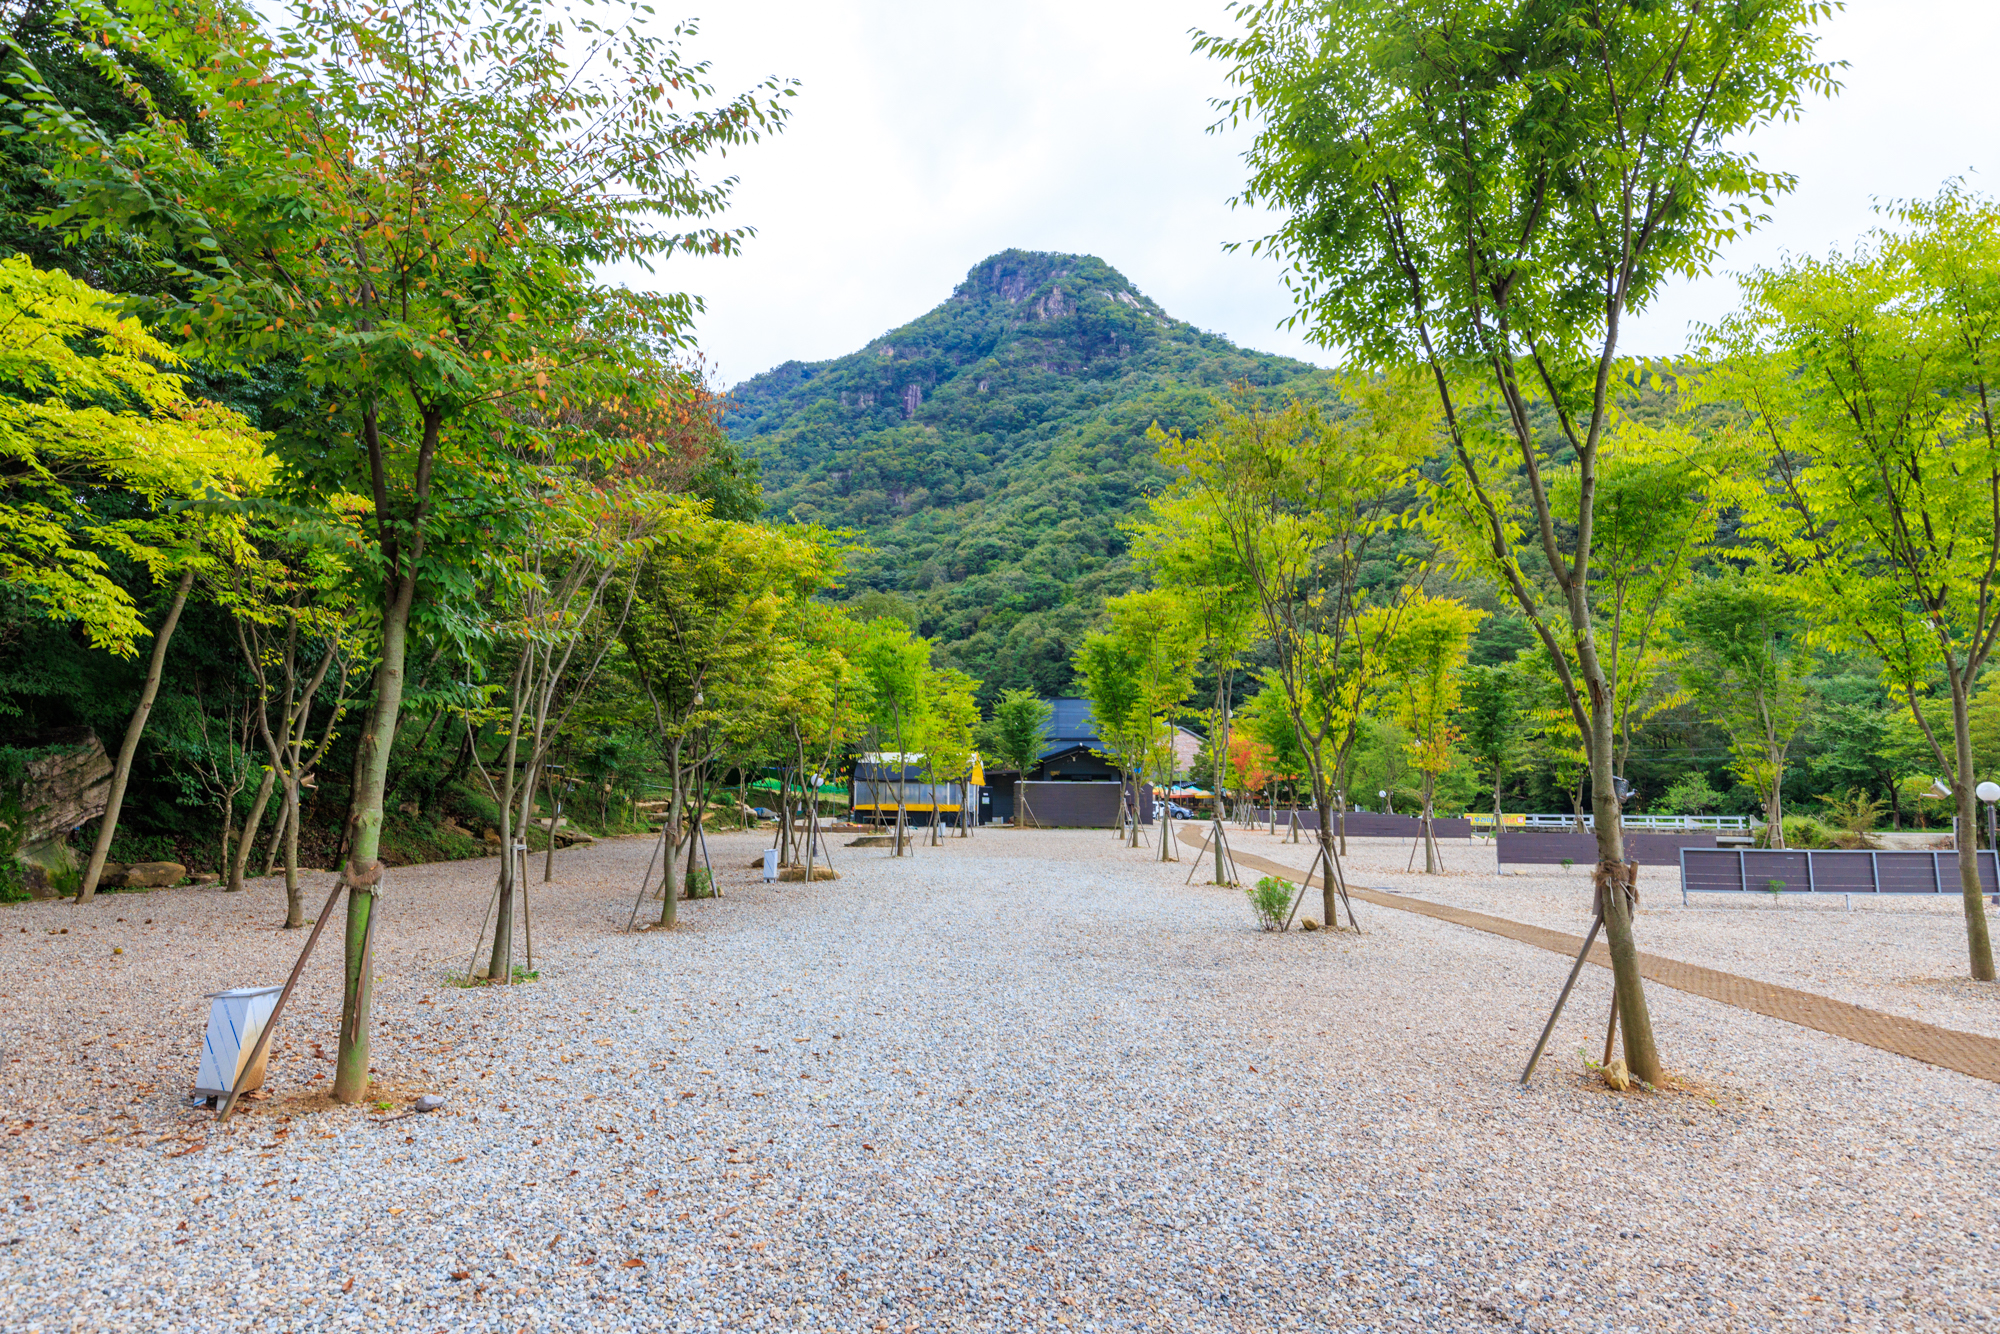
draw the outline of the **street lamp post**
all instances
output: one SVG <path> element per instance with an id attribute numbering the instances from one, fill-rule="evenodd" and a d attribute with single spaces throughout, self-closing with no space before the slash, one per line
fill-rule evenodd
<path id="1" fill-rule="evenodd" d="M 1378 797 L 1384 801 L 1384 814 L 1392 813 L 1388 799 L 1389 797 L 1387 790 L 1378 790 Z"/>

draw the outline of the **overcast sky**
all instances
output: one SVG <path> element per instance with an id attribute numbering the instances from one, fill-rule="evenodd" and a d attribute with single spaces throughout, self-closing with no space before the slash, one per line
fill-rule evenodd
<path id="1" fill-rule="evenodd" d="M 900 0 L 733 0 L 725 7 L 686 10 L 702 26 L 690 52 L 713 59 L 718 86 L 731 91 L 772 73 L 801 81 L 785 133 L 715 165 L 742 178 L 731 220 L 758 228 L 742 257 L 672 261 L 654 282 L 707 298 L 700 342 L 726 385 L 788 360 L 841 356 L 941 302 L 976 261 L 1008 247 L 1098 254 L 1177 316 L 1250 347 L 1328 362 L 1301 334 L 1278 328 L 1290 309 L 1275 264 L 1221 247 L 1268 231 L 1259 218 L 1226 205 L 1242 180 L 1243 135 L 1208 135 L 1209 99 L 1223 92 L 1218 65 L 1191 54 L 1189 29 L 1227 23 L 1221 0 L 1015 0 L 1007 4 L 904 3 Z M 1800 190 L 1779 202 L 1771 225 L 1724 256 L 1729 269 L 1849 242 L 1872 223 L 1872 200 L 1928 195 L 1955 173 L 1992 192 L 2000 175 L 2000 125 L 1992 63 L 2000 44 L 2000 6 L 1989 0 L 1853 0 L 1822 32 L 1826 55 L 1849 62 L 1840 96 L 1810 103 L 1803 121 L 1766 131 L 1755 146 L 1766 165 L 1800 175 Z M 1735 283 L 1720 276 L 1675 286 L 1627 331 L 1626 351 L 1665 354 L 1687 346 L 1689 322 L 1716 318 L 1734 305 Z"/>

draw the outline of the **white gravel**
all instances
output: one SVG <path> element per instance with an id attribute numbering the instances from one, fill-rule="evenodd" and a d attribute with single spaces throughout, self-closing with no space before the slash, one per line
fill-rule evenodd
<path id="1" fill-rule="evenodd" d="M 648 847 L 624 840 L 563 854 L 534 915 L 544 980 L 508 991 L 451 988 L 490 887 L 491 861 L 395 870 L 381 934 L 377 1066 L 398 1098 L 435 1087 L 447 1110 L 380 1126 L 308 1095 L 334 1033 L 334 949 L 317 961 L 274 1072 L 274 1099 L 229 1128 L 184 1108 L 207 990 L 281 979 L 301 936 L 274 930 L 282 891 L 176 891 L 0 909 L 9 1019 L 0 1076 L 0 1329 L 461 1330 L 1409 1329 L 1758 1330 L 1994 1328 L 2000 1244 L 1995 1086 L 1661 988 L 1651 991 L 1663 1052 L 1688 1082 L 1680 1092 L 1619 1097 L 1588 1081 L 1581 1057 L 1600 1042 L 1609 979 L 1590 969 L 1533 1087 L 1514 1081 L 1566 963 L 1552 953 L 1416 916 L 1361 907 L 1366 936 L 1258 933 L 1240 892 L 1181 884 L 1187 864 L 1159 865 L 1097 833 L 990 831 L 901 862 L 876 849 L 838 849 L 841 882 L 764 888 L 747 868 L 757 836 L 714 839 L 727 899 L 688 904 L 674 935 L 620 935 Z M 1523 921 L 1567 892 L 1467 876 L 1453 894 L 1520 897 Z M 1762 920 L 1741 910 L 1686 915 L 1692 941 Z M 1829 948 L 1790 927 L 1771 929 L 1758 949 Z M 1668 943 L 1649 917 L 1645 947 L 1721 966 Z"/>
<path id="2" fill-rule="evenodd" d="M 1677 868 L 1644 867 L 1640 876 L 1641 901 L 1637 927 L 1640 949 L 1956 1029 L 2000 1037 L 2000 987 L 1970 981 L 1962 900 L 1955 888 L 1943 895 L 1855 896 L 1851 913 L 1838 895 L 1696 894 L 1682 906 Z M 1411 872 L 1408 839 L 1349 839 L 1346 863 L 1353 883 L 1578 934 L 1588 929 L 1590 892 L 1589 867 L 1514 868 L 1500 877 L 1491 840 L 1443 841 L 1444 874 L 1422 874 L 1420 851 Z M 1267 833 L 1230 828 L 1231 847 L 1294 867 L 1309 866 L 1313 849 Z M 1988 927 L 2000 936 L 2000 907 L 1987 903 Z"/>

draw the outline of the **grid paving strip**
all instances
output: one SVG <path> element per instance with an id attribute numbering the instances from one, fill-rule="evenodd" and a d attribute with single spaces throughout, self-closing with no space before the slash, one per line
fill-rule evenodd
<path id="1" fill-rule="evenodd" d="M 1682 991 L 1977 1078 L 2000 1083 L 2000 1039 L 1945 1028 L 1810 993 L 1651 954 L 1639 954 L 1643 977 Z M 1505 937 L 1573 958 L 1582 945 L 1582 937 L 1459 908 L 1350 887 L 1350 896 L 1376 906 L 1409 912 Z M 1299 870 L 1232 849 L 1231 856 L 1241 866 L 1297 881 Z M 1608 947 L 1600 941 L 1591 950 L 1590 962 L 1609 968 Z M 1321 877 L 1307 876 L 1307 885 L 1318 889 Z M 1183 842 L 1198 843 L 1182 832 Z"/>

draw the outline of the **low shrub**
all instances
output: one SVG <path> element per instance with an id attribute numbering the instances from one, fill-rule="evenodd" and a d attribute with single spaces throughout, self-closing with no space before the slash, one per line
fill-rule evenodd
<path id="1" fill-rule="evenodd" d="M 1819 821 L 1809 816 L 1786 816 L 1781 820 L 1785 847 L 1800 849 L 1826 849 L 1838 846 L 1834 833 Z M 1758 840 L 1761 846 L 1770 846 L 1769 826 L 1765 826 L 1759 831 Z"/>
<path id="2" fill-rule="evenodd" d="M 1246 891 L 1261 928 L 1267 931 L 1282 931 L 1296 891 L 1291 882 L 1265 875 Z"/>

